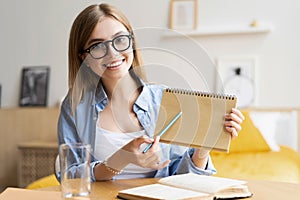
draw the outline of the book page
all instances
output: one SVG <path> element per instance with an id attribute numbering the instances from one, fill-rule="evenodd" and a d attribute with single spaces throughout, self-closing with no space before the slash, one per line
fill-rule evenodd
<path id="1" fill-rule="evenodd" d="M 135 196 L 135 199 L 139 199 L 139 198 L 136 197 L 141 197 L 140 199 L 183 199 L 204 197 L 200 199 L 212 199 L 214 198 L 210 195 L 206 193 L 198 192 L 190 190 L 183 189 L 160 184 L 149 184 L 151 185 L 147 185 L 133 188 L 120 191 L 118 195 L 120 197 L 127 198 L 131 196 Z"/>
<path id="2" fill-rule="evenodd" d="M 245 184 L 247 182 L 238 180 L 211 176 L 194 174 L 193 173 L 189 173 L 187 174 L 175 175 L 160 179 L 159 182 L 160 183 L 167 185 L 178 187 L 182 188 L 189 189 L 196 191 L 207 192 L 205 193 L 215 194 L 220 191 L 226 189 L 228 189 L 234 186 L 237 186 Z M 239 187 L 235 187 L 236 190 Z"/>
<path id="3" fill-rule="evenodd" d="M 214 195 L 218 199 L 238 198 L 251 197 L 252 195 L 253 194 L 249 191 L 247 186 L 245 185 L 242 185 L 238 186 L 234 186 L 228 189 L 223 190 Z"/>

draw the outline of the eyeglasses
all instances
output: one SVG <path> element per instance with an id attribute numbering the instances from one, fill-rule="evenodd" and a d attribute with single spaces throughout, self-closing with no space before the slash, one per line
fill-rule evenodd
<path id="1" fill-rule="evenodd" d="M 82 51 L 82 53 L 88 53 L 95 59 L 100 59 L 106 56 L 108 52 L 108 43 L 112 42 L 112 47 L 118 52 L 122 52 L 128 49 L 131 45 L 131 41 L 133 37 L 133 35 L 129 34 L 131 35 L 120 35 L 116 37 L 111 40 L 106 40 L 108 41 L 101 42 L 94 44 L 85 50 Z"/>

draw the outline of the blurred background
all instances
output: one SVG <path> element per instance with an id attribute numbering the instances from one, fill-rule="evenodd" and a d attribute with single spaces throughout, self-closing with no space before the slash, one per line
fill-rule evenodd
<path id="1" fill-rule="evenodd" d="M 300 50 L 300 42 L 298 38 L 300 31 L 300 25 L 297 21 L 299 13 L 300 3 L 295 0 L 280 1 L 262 0 L 228 0 L 224 1 L 216 0 L 198 0 L 197 29 L 206 29 L 212 27 L 218 30 L 224 27 L 227 32 L 237 26 L 249 26 L 255 20 L 259 26 L 271 27 L 269 31 L 262 33 L 240 34 L 236 33 L 223 35 L 221 29 L 220 34 L 206 35 L 196 35 L 188 36 L 205 48 L 212 60 L 216 62 L 224 57 L 228 57 L 235 61 L 246 57 L 254 58 L 256 62 L 254 71 L 255 93 L 254 106 L 279 106 L 288 107 L 300 105 L 300 94 L 295 85 L 300 85 L 299 72 L 300 60 L 296 58 Z M 1 107 L 14 107 L 18 106 L 21 84 L 21 69 L 25 66 L 50 66 L 50 71 L 48 106 L 55 106 L 65 95 L 67 91 L 67 49 L 69 32 L 72 22 L 81 10 L 88 5 L 105 1 L 58 0 L 49 1 L 31 0 L 23 1 L 15 0 L 11 1 L 3 0 L 0 8 L 1 32 L 1 51 L 0 83 L 2 87 Z M 120 8 L 127 16 L 135 29 L 152 28 L 167 29 L 169 25 L 170 11 L 170 0 L 155 0 L 149 1 L 129 0 L 125 1 L 119 0 L 106 1 Z M 183 37 L 175 37 L 157 32 L 157 34 L 139 34 L 139 43 L 151 42 L 156 48 L 171 43 L 180 48 L 184 48 Z M 188 52 L 191 56 L 200 54 L 196 47 L 190 46 Z M 159 62 L 160 54 L 155 54 L 150 58 L 146 56 L 145 60 L 149 63 L 151 59 Z M 208 74 L 206 78 L 208 84 L 214 84 L 214 75 Z"/>

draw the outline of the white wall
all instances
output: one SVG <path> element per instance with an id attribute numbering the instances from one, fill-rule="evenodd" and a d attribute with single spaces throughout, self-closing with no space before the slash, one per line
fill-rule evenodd
<path id="1" fill-rule="evenodd" d="M 199 27 L 219 25 L 249 24 L 254 19 L 270 24 L 274 27 L 273 31 L 267 34 L 215 36 L 211 37 L 194 37 L 195 42 L 181 38 L 169 38 L 161 37 L 165 31 L 153 27 L 167 28 L 169 9 L 169 0 L 154 0 L 150 1 L 132 0 L 113 0 L 108 1 L 123 10 L 137 30 L 139 42 L 142 47 L 156 47 L 154 51 L 144 50 L 146 65 L 155 64 L 151 73 L 166 67 L 168 68 L 174 65 L 175 76 L 185 72 L 184 77 L 190 77 L 193 83 L 186 83 L 193 86 L 203 84 L 206 89 L 212 89 L 214 73 L 210 62 L 205 63 L 206 68 L 197 65 L 199 57 L 205 57 L 205 52 L 199 49 L 198 43 L 203 45 L 213 60 L 225 56 L 235 57 L 248 56 L 255 56 L 258 60 L 256 68 L 256 80 L 257 92 L 255 106 L 276 106 L 283 107 L 300 106 L 300 94 L 296 86 L 300 86 L 299 72 L 300 60 L 296 58 L 300 50 L 300 25 L 297 21 L 300 17 L 300 2 L 296 0 L 275 1 L 271 0 L 199 0 Z M 0 84 L 2 84 L 2 107 L 17 107 L 20 90 L 21 70 L 22 66 L 50 65 L 51 69 L 49 95 L 49 106 L 54 106 L 67 92 L 67 50 L 68 36 L 71 24 L 75 17 L 83 8 L 92 3 L 99 3 L 99 1 L 65 0 L 4 0 L 0 8 L 1 35 L 0 40 L 1 47 L 0 52 L 2 62 L 0 66 Z M 194 78 L 194 68 L 181 67 L 185 64 L 175 58 L 174 54 L 169 52 L 176 50 L 198 67 L 204 77 L 202 82 L 198 83 Z M 156 73 L 160 79 L 165 78 L 167 82 L 172 82 L 171 78 L 165 74 Z M 175 78 L 174 85 L 178 83 L 180 79 Z"/>

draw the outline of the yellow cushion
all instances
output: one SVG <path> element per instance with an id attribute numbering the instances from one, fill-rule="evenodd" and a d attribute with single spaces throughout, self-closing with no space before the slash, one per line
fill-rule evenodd
<path id="1" fill-rule="evenodd" d="M 47 187 L 54 186 L 58 186 L 60 185 L 56 178 L 54 174 L 52 175 L 50 175 L 37 180 L 33 182 L 26 187 L 26 189 L 34 189 Z"/>
<path id="2" fill-rule="evenodd" d="M 242 111 L 242 112 L 245 117 L 245 119 L 242 124 L 242 129 L 239 133 L 238 137 L 237 137 L 231 141 L 230 149 L 229 153 L 240 152 L 254 152 L 265 151 L 269 151 L 271 150 L 261 133 L 256 127 L 253 123 L 250 117 L 249 111 L 246 110 Z"/>

